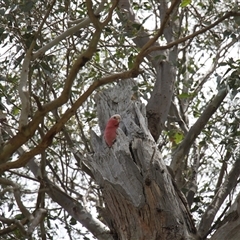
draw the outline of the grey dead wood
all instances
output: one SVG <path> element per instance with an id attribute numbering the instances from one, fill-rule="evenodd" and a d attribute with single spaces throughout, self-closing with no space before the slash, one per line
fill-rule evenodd
<path id="1" fill-rule="evenodd" d="M 132 89 L 135 83 L 131 80 L 127 80 L 119 83 L 110 88 L 99 93 L 96 97 L 101 135 L 99 136 L 93 132 L 92 135 L 92 142 L 94 153 L 89 159 L 87 164 L 91 168 L 96 181 L 101 187 L 105 203 L 105 208 L 101 209 L 107 217 L 106 221 L 113 234 L 115 239 L 172 239 L 194 239 L 195 228 L 184 197 L 174 184 L 153 138 L 148 129 L 145 106 L 141 102 L 132 99 L 133 93 Z M 108 118 L 115 113 L 121 114 L 122 119 L 116 141 L 110 149 L 103 139 L 102 134 Z"/>

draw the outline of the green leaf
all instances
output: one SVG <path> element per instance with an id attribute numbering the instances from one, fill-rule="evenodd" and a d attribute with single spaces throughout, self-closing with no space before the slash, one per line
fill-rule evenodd
<path id="1" fill-rule="evenodd" d="M 180 3 L 180 7 L 185 7 L 190 4 L 191 4 L 191 0 L 182 0 L 181 5 Z"/>
<path id="2" fill-rule="evenodd" d="M 95 58 L 96 62 L 99 63 L 100 61 L 100 54 L 97 52 L 96 51 Z"/>
<path id="3" fill-rule="evenodd" d="M 13 107 L 12 112 L 12 113 L 14 116 L 18 115 L 20 111 L 19 108 L 15 107 Z"/>
<path id="4" fill-rule="evenodd" d="M 40 65 L 43 69 L 48 71 L 51 72 L 52 72 L 52 68 L 47 64 L 45 62 L 41 62 Z"/>
<path id="5" fill-rule="evenodd" d="M 15 219 L 20 220 L 22 220 L 24 218 L 23 214 L 17 214 L 16 216 L 15 214 Z"/>
<path id="6" fill-rule="evenodd" d="M 132 86 L 132 91 L 138 91 L 139 87 L 138 89 L 138 86 L 134 86 L 133 88 Z"/>
<path id="7" fill-rule="evenodd" d="M 178 97 L 181 99 L 185 99 L 193 96 L 193 94 L 185 93 L 181 93 L 183 94 L 179 94 Z"/>
<path id="8" fill-rule="evenodd" d="M 240 16 L 234 16 L 234 19 L 237 25 L 240 25 Z"/>
<path id="9" fill-rule="evenodd" d="M 128 68 L 131 69 L 133 67 L 134 61 L 135 58 L 133 54 L 131 54 L 128 58 Z"/>
<path id="10" fill-rule="evenodd" d="M 73 218 L 71 218 L 70 221 L 70 225 L 76 225 L 77 223 L 75 219 Z"/>
<path id="11" fill-rule="evenodd" d="M 175 143 L 178 144 L 181 142 L 184 136 L 181 132 L 176 132 L 174 136 L 175 140 Z"/>
<path id="12" fill-rule="evenodd" d="M 139 31 L 142 25 L 142 24 L 141 24 L 136 23 L 132 24 L 132 27 L 136 29 L 138 31 Z"/>

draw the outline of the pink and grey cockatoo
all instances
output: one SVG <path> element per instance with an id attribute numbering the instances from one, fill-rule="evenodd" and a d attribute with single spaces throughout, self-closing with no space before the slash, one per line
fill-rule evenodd
<path id="1" fill-rule="evenodd" d="M 121 121 L 121 116 L 119 114 L 115 114 L 108 120 L 104 133 L 104 138 L 108 146 L 111 147 L 115 141 L 116 139 L 117 131 L 116 133 L 118 126 L 119 128 L 120 119 Z"/>

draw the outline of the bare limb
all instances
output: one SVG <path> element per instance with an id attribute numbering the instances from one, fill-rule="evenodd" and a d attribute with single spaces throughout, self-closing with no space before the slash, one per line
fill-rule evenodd
<path id="1" fill-rule="evenodd" d="M 42 222 L 47 213 L 47 210 L 42 208 L 38 208 L 34 213 L 34 217 L 33 218 L 30 222 L 30 224 L 27 231 L 27 235 L 30 236 L 38 225 Z"/>
<path id="2" fill-rule="evenodd" d="M 198 230 L 198 235 L 203 239 L 205 238 L 209 230 L 217 212 L 226 198 L 230 193 L 237 183 L 237 180 L 240 174 L 240 156 L 238 156 L 232 168 L 232 169 L 222 185 L 219 189 L 217 193 L 214 197 L 212 201 L 207 208 L 201 219 Z"/>
<path id="3" fill-rule="evenodd" d="M 156 42 L 159 37 L 163 34 L 165 27 L 169 21 L 171 13 L 173 12 L 176 7 L 181 1 L 180 0 L 176 0 L 172 2 L 170 7 L 168 8 L 166 12 L 163 20 L 159 29 L 155 35 L 154 36 L 154 37 L 149 40 L 141 49 L 135 60 L 134 67 L 137 71 L 138 69 L 140 64 L 145 56 L 147 55 L 152 51 L 149 51 L 150 47 Z"/>
<path id="4" fill-rule="evenodd" d="M 82 19 L 80 23 L 79 23 L 75 26 L 70 28 L 60 35 L 43 47 L 33 54 L 32 59 L 33 60 L 37 59 L 47 51 L 64 39 L 69 36 L 73 34 L 78 31 L 78 30 L 87 26 L 91 23 L 91 21 L 89 17 L 85 17 L 87 18 Z M 94 13 L 95 15 L 99 15 L 100 12 L 104 9 L 104 5 L 106 1 L 107 0 L 102 0 L 97 9 Z"/>
<path id="5" fill-rule="evenodd" d="M 117 79 L 122 79 L 120 80 L 128 79 L 132 77 L 136 76 L 135 68 L 130 70 L 122 73 L 117 73 L 110 76 L 105 77 L 99 80 L 94 82 L 78 99 L 62 116 L 62 118 L 55 124 L 52 127 L 46 134 L 38 145 L 38 146 L 28 152 L 26 152 L 17 160 L 13 162 L 7 162 L 0 165 L 0 172 L 14 168 L 19 168 L 25 166 L 30 159 L 43 151 L 51 144 L 54 137 L 58 132 L 62 130 L 62 128 L 67 121 L 74 115 L 77 110 L 86 100 L 98 87 L 114 81 Z M 16 149 L 17 144 L 17 148 L 21 146 L 23 143 L 22 141 L 20 145 L 17 141 L 21 141 L 21 136 L 22 135 L 18 134 L 9 142 L 16 141 L 16 144 L 16 145 L 5 145 L 5 152 L 0 153 L 0 159 L 4 159 L 6 156 L 10 156 L 6 148 L 8 147 L 13 153 Z M 40 120 L 35 118 L 39 115 L 37 113 L 31 123 L 35 125 Z"/>
<path id="6" fill-rule="evenodd" d="M 101 28 L 95 31 L 89 45 L 87 50 L 78 57 L 71 69 L 65 83 L 64 88 L 60 96 L 56 99 L 46 104 L 40 109 L 36 112 L 31 122 L 23 128 L 21 130 L 18 134 L 11 139 L 9 141 L 3 148 L 0 154 L 0 163 L 7 162 L 9 158 L 18 148 L 32 137 L 47 112 L 51 111 L 55 109 L 63 104 L 69 99 L 69 95 L 71 91 L 71 87 L 74 80 L 79 70 L 91 59 L 93 55 L 96 51 L 98 42 L 104 25 L 101 25 Z M 80 97 L 72 110 L 65 112 L 67 113 L 63 119 L 62 123 L 55 125 L 55 126 L 49 134 L 46 135 L 40 146 L 42 149 L 40 152 L 49 146 L 55 134 L 60 131 L 61 126 L 75 113 L 70 111 L 76 111 L 78 107 L 82 104 L 95 89 L 104 84 L 111 82 L 124 76 L 124 79 L 132 77 L 139 73 L 132 69 L 130 70 L 120 74 L 115 74 L 109 77 L 106 77 L 101 80 L 94 82 L 84 94 Z M 32 153 L 35 154 L 28 156 L 28 160 L 19 161 L 17 165 L 13 163 L 9 163 L 11 166 L 24 166 L 29 159 L 33 156 L 39 153 L 39 150 L 34 149 Z M 5 166 L 4 169 L 6 170 L 12 168 L 10 167 Z M 52 131 L 57 131 L 56 133 L 52 132 Z M 55 129 L 58 128 L 58 130 Z"/>
<path id="7" fill-rule="evenodd" d="M 240 16 L 240 12 L 237 12 L 231 11 L 229 12 L 228 12 L 223 16 L 217 20 L 213 23 L 206 27 L 191 34 L 185 37 L 179 39 L 168 44 L 164 46 L 155 46 L 150 48 L 145 51 L 144 56 L 145 56 L 151 52 L 160 50 L 164 50 L 172 48 L 172 47 L 191 39 L 209 30 L 217 25 L 223 21 L 230 18 L 230 17 L 235 16 Z"/>
<path id="8" fill-rule="evenodd" d="M 88 15 L 91 21 L 96 29 L 99 28 L 100 22 L 98 18 L 95 14 L 93 10 L 93 5 L 91 0 L 87 1 L 86 0 L 87 12 L 88 10 Z"/>
<path id="9" fill-rule="evenodd" d="M 2 223 L 6 223 L 7 225 L 11 225 L 10 226 L 6 228 L 0 229 L 0 236 L 2 236 L 11 232 L 12 232 L 17 229 L 24 235 L 22 236 L 26 236 L 26 231 L 24 227 L 24 225 L 28 223 L 29 220 L 26 218 L 23 219 L 19 221 L 20 220 L 15 219 L 11 219 L 5 218 L 0 216 L 0 220 Z"/>
<path id="10" fill-rule="evenodd" d="M 198 187 L 197 186 L 197 181 L 198 171 L 200 164 L 201 155 L 199 147 L 194 144 L 194 152 L 193 163 L 191 169 L 191 174 L 188 185 L 188 191 L 186 195 L 187 201 L 190 208 L 193 202 L 194 196 L 197 191 Z"/>
<path id="11" fill-rule="evenodd" d="M 20 116 L 19 121 L 19 129 L 20 129 L 27 124 L 30 110 L 29 96 L 28 83 L 28 75 L 30 63 L 31 62 L 32 52 L 34 48 L 36 41 L 37 37 L 40 33 L 42 28 L 54 5 L 56 0 L 53 0 L 48 10 L 45 15 L 43 20 L 40 25 L 28 50 L 24 59 L 20 76 L 19 87 L 18 85 L 19 96 L 21 101 L 22 107 Z"/>
<path id="12" fill-rule="evenodd" d="M 240 217 L 239 219 L 240 213 L 240 195 L 239 192 L 233 204 L 229 202 L 223 211 L 223 212 L 219 217 L 215 224 L 213 225 L 209 231 L 209 232 L 213 232 L 210 230 L 216 230 L 211 239 L 212 240 L 227 239 L 231 240 L 238 239 L 240 238 L 239 225 L 240 227 Z M 229 208 L 230 206 L 230 208 L 226 214 L 226 210 Z M 224 219 L 220 218 L 224 216 L 225 215 Z"/>
<path id="13" fill-rule="evenodd" d="M 159 55 L 164 54 L 160 51 L 155 51 L 151 54 L 145 54 L 146 50 L 155 45 L 160 45 L 156 42 L 162 34 L 168 42 L 173 38 L 174 26 L 174 21 L 170 21 L 170 15 L 174 20 L 175 13 L 180 1 L 172 1 L 172 5 L 168 8 L 166 1 L 162 1 L 160 6 L 161 10 L 161 25 L 157 32 L 153 38 L 149 38 L 148 33 L 142 29 L 137 33 L 137 36 L 133 35 L 133 40 L 136 44 L 141 49 L 139 53 L 136 58 L 135 65 L 134 67 L 138 66 L 145 56 L 150 61 L 156 70 L 156 81 L 150 98 L 147 105 L 147 110 L 148 126 L 155 141 L 157 141 L 166 121 L 171 103 L 172 96 L 175 79 L 175 64 L 177 57 L 177 48 L 170 52 L 168 57 L 169 61 L 164 62 L 160 60 L 156 60 Z M 133 12 L 129 1 L 120 1 L 119 5 L 123 9 L 123 13 L 127 13 L 128 21 L 133 21 L 127 26 L 126 31 L 132 34 L 132 22 L 139 24 Z M 122 16 L 119 14 L 122 19 L 124 20 Z"/>
<path id="14" fill-rule="evenodd" d="M 13 187 L 13 191 L 15 199 L 20 210 L 23 214 L 26 217 L 30 220 L 32 219 L 32 215 L 27 209 L 24 205 L 21 200 L 20 193 L 20 186 L 19 186 L 13 182 L 8 179 L 2 178 L 0 178 L 0 184 L 5 185 L 9 185 Z"/>
<path id="15" fill-rule="evenodd" d="M 95 218 L 78 202 L 62 191 L 50 182 L 45 180 L 46 187 L 48 188 L 47 192 L 50 197 L 56 202 L 60 205 L 72 216 L 90 231 L 97 239 L 104 240 L 113 240 L 113 239 L 110 232 L 109 232 L 107 228 L 102 222 Z"/>
<path id="16" fill-rule="evenodd" d="M 27 165 L 36 178 L 41 181 L 45 188 L 49 196 L 62 207 L 74 218 L 89 230 L 97 239 L 104 240 L 113 240 L 112 236 L 107 227 L 100 221 L 92 216 L 79 202 L 72 198 L 61 190 L 52 182 L 46 177 L 42 180 L 41 172 L 39 167 L 36 163 L 34 158 L 32 158 Z M 24 150 L 22 145 L 18 150 L 19 155 L 21 155 L 28 150 L 26 146 Z M 16 228 L 15 227 L 12 231 Z M 1 229 L 0 234 L 1 236 Z"/>
<path id="17" fill-rule="evenodd" d="M 110 22 L 108 21 L 111 21 L 114 9 L 117 7 L 119 0 L 114 0 L 114 2 L 109 10 L 109 13 L 107 17 L 103 22 L 102 24 L 105 26 Z"/>
<path id="18" fill-rule="evenodd" d="M 175 71 L 172 63 L 168 61 L 163 61 L 156 66 L 157 76 L 155 84 L 152 92 L 151 97 L 148 101 L 147 107 L 146 108 L 147 112 L 148 124 L 149 129 L 155 141 L 157 141 L 161 132 L 164 127 L 165 122 L 169 113 L 169 109 L 171 104 L 172 97 L 175 78 Z"/>
<path id="19" fill-rule="evenodd" d="M 230 151 L 227 151 L 222 163 L 222 166 L 219 174 L 217 183 L 215 189 L 215 194 L 217 193 L 219 189 L 222 184 L 224 177 L 224 175 L 227 169 L 227 163 L 231 156 L 232 155 Z"/>
<path id="20" fill-rule="evenodd" d="M 184 139 L 173 154 L 172 158 L 171 167 L 175 176 L 176 179 L 180 179 L 182 172 L 182 163 L 184 158 L 189 151 L 193 143 L 207 123 L 208 123 L 208 121 L 218 108 L 226 96 L 228 92 L 226 88 L 222 89 L 221 89 L 208 105 L 202 114 L 191 128 L 187 134 Z"/>

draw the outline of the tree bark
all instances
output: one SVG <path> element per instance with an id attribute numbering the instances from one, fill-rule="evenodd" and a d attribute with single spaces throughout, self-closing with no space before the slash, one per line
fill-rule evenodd
<path id="1" fill-rule="evenodd" d="M 156 68 L 156 81 L 150 98 L 147 105 L 147 116 L 149 123 L 149 129 L 155 141 L 157 141 L 161 133 L 164 128 L 164 125 L 168 115 L 171 104 L 175 79 L 175 68 L 171 62 L 165 61 L 161 61 Z"/>
<path id="2" fill-rule="evenodd" d="M 234 203 L 231 207 L 229 211 L 226 215 L 222 222 L 219 223 L 216 228 L 218 229 L 216 231 L 211 238 L 211 240 L 225 239 L 232 240 L 239 240 L 240 238 L 240 217 L 239 219 L 240 213 L 240 195 L 239 193 Z"/>
<path id="3" fill-rule="evenodd" d="M 177 45 L 169 50 L 160 50 L 154 51 L 147 55 L 146 56 L 151 63 L 156 72 L 156 81 L 152 92 L 146 108 L 147 110 L 147 116 L 149 128 L 150 132 L 156 142 L 164 128 L 164 125 L 167 119 L 171 104 L 173 93 L 173 89 L 175 80 L 178 49 Z M 125 29 L 133 38 L 133 42 L 141 49 L 152 40 L 151 39 L 148 32 L 141 28 L 136 35 L 134 29 L 134 24 L 141 24 L 131 7 L 130 1 L 123 0 L 119 2 L 119 6 L 122 10 L 122 14 L 119 14 L 120 20 L 121 18 L 124 23 L 124 19 L 127 19 L 127 23 Z M 167 43 L 174 41 L 174 34 L 176 26 L 176 22 L 169 20 L 171 13 L 177 20 L 177 12 L 176 7 L 181 1 L 175 1 L 173 8 L 169 7 L 167 1 L 162 1 L 159 4 L 160 15 L 161 21 L 161 27 L 165 26 L 163 31 L 162 36 L 166 39 Z M 155 42 L 152 47 L 155 46 L 155 47 L 160 46 L 158 42 Z M 172 9 L 170 12 L 170 8 Z"/>
<path id="4" fill-rule="evenodd" d="M 89 157 L 88 165 L 92 170 L 97 183 L 100 185 L 105 203 L 105 207 L 101 210 L 110 229 L 113 233 L 114 239 L 164 239 L 195 239 L 195 227 L 184 196 L 177 188 L 169 173 L 152 136 L 148 130 L 145 107 L 141 102 L 132 100 L 132 89 L 134 82 L 130 80 L 124 81 L 110 89 L 102 92 L 97 96 L 99 123 L 102 133 L 108 117 L 117 112 L 122 116 L 122 121 L 118 130 L 117 140 L 111 148 L 108 148 L 102 137 L 92 133 L 92 143 L 94 151 L 93 156 Z"/>

